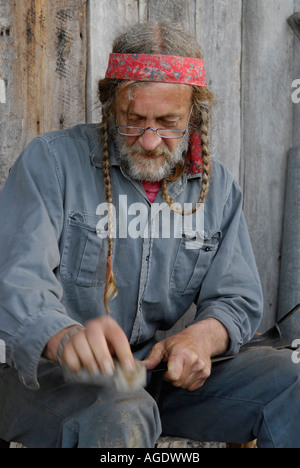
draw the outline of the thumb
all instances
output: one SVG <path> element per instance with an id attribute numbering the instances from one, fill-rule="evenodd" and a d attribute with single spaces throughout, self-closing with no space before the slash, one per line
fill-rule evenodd
<path id="1" fill-rule="evenodd" d="M 161 362 L 164 357 L 165 352 L 165 348 L 163 344 L 163 342 L 158 342 L 160 343 L 155 344 L 152 349 L 150 354 L 143 362 L 143 363 L 148 371 L 149 370 L 153 369 Z"/>

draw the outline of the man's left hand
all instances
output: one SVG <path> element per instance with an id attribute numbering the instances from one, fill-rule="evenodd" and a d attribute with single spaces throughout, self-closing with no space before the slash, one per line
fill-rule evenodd
<path id="1" fill-rule="evenodd" d="M 228 345 L 228 334 L 226 328 L 217 320 L 208 318 L 189 327 L 177 334 L 173 335 L 158 343 L 153 347 L 151 353 L 147 359 L 143 361 L 147 370 L 153 369 L 162 361 L 167 361 L 167 370 L 164 375 L 164 379 L 170 382 L 177 387 L 185 388 L 191 391 L 198 389 L 203 385 L 210 375 L 211 371 L 211 356 L 224 353 Z"/>

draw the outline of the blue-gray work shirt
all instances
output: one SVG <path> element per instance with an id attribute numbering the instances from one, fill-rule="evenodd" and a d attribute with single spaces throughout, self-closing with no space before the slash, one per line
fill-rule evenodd
<path id="1" fill-rule="evenodd" d="M 0 200 L 0 339 L 5 342 L 7 364 L 16 368 L 23 383 L 30 388 L 38 388 L 37 366 L 47 341 L 61 329 L 105 314 L 103 300 L 107 246 L 107 239 L 98 231 L 104 218 L 99 215 L 99 206 L 106 202 L 103 183 L 101 138 L 98 125 L 79 125 L 71 129 L 49 133 L 35 138 L 18 159 L 10 173 Z M 141 205 L 150 215 L 151 205 L 141 184 L 129 178 L 119 165 L 111 142 L 111 175 L 117 227 L 114 240 L 113 267 L 119 295 L 111 302 L 111 316 L 121 325 L 138 356 L 142 358 L 148 353 L 156 330 L 170 328 L 194 302 L 197 306 L 195 322 L 210 317 L 217 318 L 227 329 L 231 338 L 227 354 L 237 353 L 240 346 L 252 337 L 261 320 L 263 304 L 261 286 L 243 214 L 241 190 L 229 172 L 216 159 L 212 163 L 209 192 L 205 202 L 203 231 L 196 233 L 196 238 L 182 230 L 182 235 L 161 236 L 152 234 L 150 222 L 147 236 L 125 235 L 126 222 L 136 234 L 141 227 L 139 215 L 132 207 Z M 200 197 L 201 175 L 184 174 L 181 179 L 168 184 L 169 195 L 178 203 L 196 203 Z M 120 197 L 127 202 L 128 212 L 118 213 Z M 159 191 L 155 202 L 163 207 L 164 201 Z M 198 248 L 188 248 L 191 242 L 200 240 Z M 118 224 L 122 217 L 122 235 L 118 235 Z"/>

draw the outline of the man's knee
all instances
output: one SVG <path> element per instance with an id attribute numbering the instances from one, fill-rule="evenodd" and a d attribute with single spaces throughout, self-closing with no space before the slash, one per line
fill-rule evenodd
<path id="1" fill-rule="evenodd" d="M 161 432 L 161 426 L 158 408 L 155 401 L 144 389 L 131 394 L 125 393 L 118 393 L 112 390 L 105 390 L 99 394 L 99 398 L 91 405 L 83 410 L 69 417 L 62 422 L 59 438 L 58 445 L 62 447 L 96 447 L 100 448 L 113 447 L 133 447 L 148 448 L 153 447 Z"/>

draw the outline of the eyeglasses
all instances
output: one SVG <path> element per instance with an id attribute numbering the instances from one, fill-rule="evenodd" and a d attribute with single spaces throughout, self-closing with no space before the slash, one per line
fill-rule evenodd
<path id="1" fill-rule="evenodd" d="M 143 128 L 145 127 L 125 126 L 117 126 L 117 119 L 115 119 L 115 128 L 118 133 L 123 136 L 138 137 L 142 136 L 147 130 L 151 130 L 155 132 L 160 138 L 169 139 L 182 139 L 187 132 L 192 109 L 191 108 L 185 130 L 172 129 L 168 129 L 164 128 L 155 129 L 152 127 Z"/>

